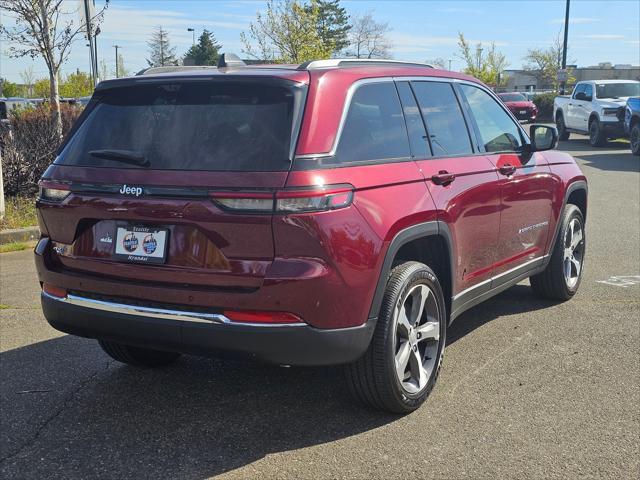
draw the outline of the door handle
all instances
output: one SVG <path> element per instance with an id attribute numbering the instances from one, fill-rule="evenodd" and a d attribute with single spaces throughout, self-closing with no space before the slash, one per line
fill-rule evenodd
<path id="1" fill-rule="evenodd" d="M 432 182 L 437 185 L 443 185 L 445 186 L 451 183 L 455 180 L 455 174 L 447 172 L 446 170 L 440 170 L 439 173 L 432 176 L 431 179 Z"/>
<path id="2" fill-rule="evenodd" d="M 506 164 L 504 165 L 499 167 L 498 169 L 501 174 L 507 176 L 513 175 L 516 171 L 516 167 L 510 164 Z"/>

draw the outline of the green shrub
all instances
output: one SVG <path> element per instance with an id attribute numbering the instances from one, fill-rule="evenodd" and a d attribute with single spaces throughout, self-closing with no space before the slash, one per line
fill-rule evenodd
<path id="1" fill-rule="evenodd" d="M 553 108 L 554 100 L 558 93 L 552 92 L 548 92 L 533 96 L 533 103 L 537 106 L 538 110 L 538 118 L 553 120 Z"/>
<path id="2" fill-rule="evenodd" d="M 0 230 L 9 229 L 14 229 L 38 225 L 35 206 L 35 197 L 22 197 L 18 196 L 6 198 L 5 209 L 5 216 L 0 222 Z"/>
<path id="3" fill-rule="evenodd" d="M 37 106 L 21 108 L 11 111 L 9 118 L 9 125 L 3 124 L 0 133 L 0 146 L 2 150 L 2 164 L 5 195 L 9 197 L 18 195 L 25 196 L 34 196 L 38 189 L 37 183 L 44 171 L 55 159 L 55 154 L 61 142 L 56 133 L 52 110 L 48 102 Z M 67 104 L 61 104 L 61 108 L 64 134 L 68 132 L 81 112 L 83 108 Z"/>

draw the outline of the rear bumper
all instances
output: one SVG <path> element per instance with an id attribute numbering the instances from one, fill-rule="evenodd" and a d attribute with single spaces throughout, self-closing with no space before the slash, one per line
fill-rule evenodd
<path id="1" fill-rule="evenodd" d="M 123 304 L 104 302 L 97 302 L 79 297 L 58 298 L 43 292 L 41 298 L 44 315 L 51 326 L 63 332 L 84 337 L 102 339 L 148 348 L 207 356 L 218 356 L 227 353 L 243 356 L 270 363 L 303 366 L 337 365 L 356 361 L 367 350 L 375 325 L 374 318 L 360 326 L 340 329 L 317 329 L 305 324 L 283 325 L 228 324 L 222 315 L 210 314 L 193 315 L 189 312 L 155 309 L 141 312 L 139 308 L 131 305 L 129 309 Z"/>

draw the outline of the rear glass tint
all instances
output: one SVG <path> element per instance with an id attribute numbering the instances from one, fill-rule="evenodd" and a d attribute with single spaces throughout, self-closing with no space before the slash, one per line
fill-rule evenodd
<path id="1" fill-rule="evenodd" d="M 105 91 L 62 151 L 56 163 L 66 165 L 120 168 L 140 168 L 174 170 L 238 171 L 285 171 L 289 169 L 296 92 L 285 86 L 244 82 L 224 82 L 210 81 L 124 87 Z M 109 157 L 104 151 L 118 151 L 120 155 L 144 158 L 146 166 Z M 98 157 L 95 151 L 103 151 Z"/>

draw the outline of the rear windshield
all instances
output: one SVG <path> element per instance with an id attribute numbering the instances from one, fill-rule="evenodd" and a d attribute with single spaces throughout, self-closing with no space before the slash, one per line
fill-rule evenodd
<path id="1" fill-rule="evenodd" d="M 514 93 L 512 94 L 500 94 L 499 97 L 503 102 L 512 102 L 527 101 L 527 98 L 522 94 L 518 93 Z"/>
<path id="2" fill-rule="evenodd" d="M 289 169 L 296 97 L 293 87 L 261 83 L 208 81 L 122 87 L 100 93 L 97 101 L 58 157 L 56 164 L 97 167 L 161 169 L 167 170 L 246 171 L 284 171 Z"/>

